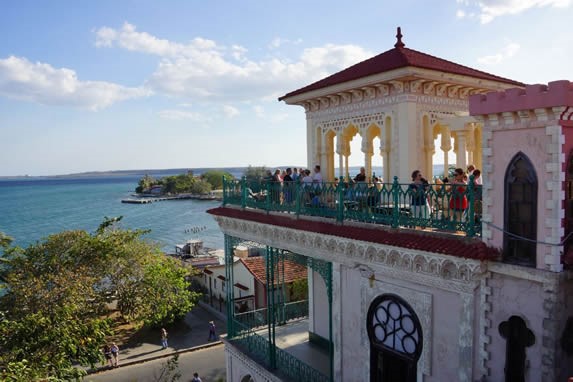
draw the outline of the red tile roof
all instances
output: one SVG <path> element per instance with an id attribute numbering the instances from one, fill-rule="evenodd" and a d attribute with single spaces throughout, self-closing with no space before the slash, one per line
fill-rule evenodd
<path id="1" fill-rule="evenodd" d="M 491 74 L 465 66 L 402 46 L 398 46 L 378 55 L 354 65 L 332 75 L 297 90 L 291 92 L 279 98 L 280 101 L 292 96 L 365 77 L 405 67 L 415 67 L 440 71 L 448 73 L 462 75 L 487 80 L 500 82 L 521 87 L 526 86 L 523 83 Z"/>
<path id="2" fill-rule="evenodd" d="M 283 269 L 283 262 L 278 262 L 278 273 L 280 274 L 275 275 L 275 283 L 279 283 L 279 276 L 282 283 L 283 271 L 284 271 L 284 282 L 288 284 L 296 280 L 307 278 L 308 275 L 306 267 L 289 260 L 284 259 L 284 270 Z M 267 280 L 266 275 L 266 271 L 265 258 L 262 256 L 257 256 L 253 257 L 239 259 L 260 283 L 266 284 Z"/>
<path id="3" fill-rule="evenodd" d="M 363 226 L 340 225 L 335 222 L 319 222 L 302 218 L 296 219 L 286 216 L 271 215 L 254 211 L 223 207 L 219 207 L 206 211 L 213 215 L 228 217 L 288 228 L 363 241 L 448 255 L 464 258 L 483 260 L 493 260 L 499 258 L 499 250 L 489 247 L 478 238 L 471 238 L 402 229 L 393 229 L 385 226 L 375 225 L 371 228 Z"/>

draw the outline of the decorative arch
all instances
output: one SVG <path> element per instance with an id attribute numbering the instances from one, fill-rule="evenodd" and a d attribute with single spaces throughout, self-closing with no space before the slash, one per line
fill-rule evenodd
<path id="1" fill-rule="evenodd" d="M 537 215 L 538 180 L 534 166 L 527 156 L 522 152 L 518 152 L 510 162 L 506 170 L 504 181 L 504 245 L 503 258 L 505 262 L 534 267 L 536 263 Z"/>
<path id="2" fill-rule="evenodd" d="M 384 294 L 374 299 L 367 312 L 367 329 L 370 342 L 370 377 L 371 382 L 415 382 L 417 375 L 417 364 L 423 348 L 423 334 L 420 322 L 414 311 L 406 301 L 397 295 L 393 294 Z"/>

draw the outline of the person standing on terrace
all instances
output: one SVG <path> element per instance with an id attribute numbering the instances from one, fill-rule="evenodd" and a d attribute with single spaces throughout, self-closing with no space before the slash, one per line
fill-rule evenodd
<path id="1" fill-rule="evenodd" d="M 468 200 L 466 194 L 466 183 L 464 179 L 465 174 L 462 168 L 456 168 L 454 172 L 454 179 L 451 183 L 451 190 L 450 188 L 451 195 L 449 203 L 450 213 L 453 217 L 455 222 L 461 222 L 463 217 L 464 213 L 468 206 Z"/>
<path id="2" fill-rule="evenodd" d="M 360 170 L 359 174 L 357 174 L 354 178 L 354 182 L 365 182 L 366 180 L 366 176 L 365 167 L 361 167 Z"/>
<path id="3" fill-rule="evenodd" d="M 294 180 L 291 176 L 292 172 L 291 168 L 287 168 L 286 171 L 285 175 L 283 178 L 283 201 L 290 204 L 291 203 L 293 199 L 294 185 Z"/>
<path id="4" fill-rule="evenodd" d="M 409 185 L 408 192 L 410 193 L 411 201 L 411 207 L 412 217 L 417 218 L 424 219 L 428 219 L 430 215 L 429 212 L 430 210 L 428 202 L 426 193 L 429 186 L 427 181 L 423 177 L 422 173 L 418 170 L 413 171 L 411 177 L 413 182 Z"/>
<path id="5" fill-rule="evenodd" d="M 320 184 L 323 182 L 323 178 L 321 173 L 321 169 L 320 165 L 316 165 L 314 168 L 314 173 L 312 177 L 313 183 L 316 183 Z"/>

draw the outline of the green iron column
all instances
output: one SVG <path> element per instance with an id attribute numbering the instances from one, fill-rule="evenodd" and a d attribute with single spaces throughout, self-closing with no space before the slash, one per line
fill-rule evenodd
<path id="1" fill-rule="evenodd" d="M 228 235 L 224 235 L 225 247 L 225 276 L 227 281 L 226 286 L 227 306 L 226 304 L 227 320 L 227 332 L 229 338 L 233 338 L 237 334 L 235 330 L 234 307 L 234 300 L 233 288 L 234 283 L 233 266 L 234 255 L 233 257 L 234 245 L 234 241 L 232 237 Z"/>
<path id="2" fill-rule="evenodd" d="M 276 250 L 268 245 L 266 248 L 266 269 L 267 283 L 266 287 L 267 297 L 267 319 L 268 327 L 269 349 L 269 361 L 271 369 L 276 369 L 276 347 L 275 328 L 276 324 L 275 303 L 275 295 L 274 291 L 275 279 L 274 277 L 275 273 L 275 261 L 274 257 Z"/>

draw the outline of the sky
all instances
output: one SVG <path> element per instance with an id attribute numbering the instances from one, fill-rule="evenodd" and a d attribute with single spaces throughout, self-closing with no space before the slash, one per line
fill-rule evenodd
<path id="1" fill-rule="evenodd" d="M 304 108 L 281 103 L 276 98 L 363 60 L 393 48 L 397 25 L 401 28 L 406 47 L 524 83 L 544 83 L 564 79 L 573 80 L 573 33 L 567 30 L 573 15 L 573 0 L 461 0 L 341 1 L 305 0 L 275 1 L 133 0 L 63 1 L 1 0 L 0 9 L 0 176 L 30 175 L 35 176 L 111 170 L 294 165 L 306 165 L 306 126 Z M 361 165 L 362 157 L 351 155 L 351 165 Z"/>

